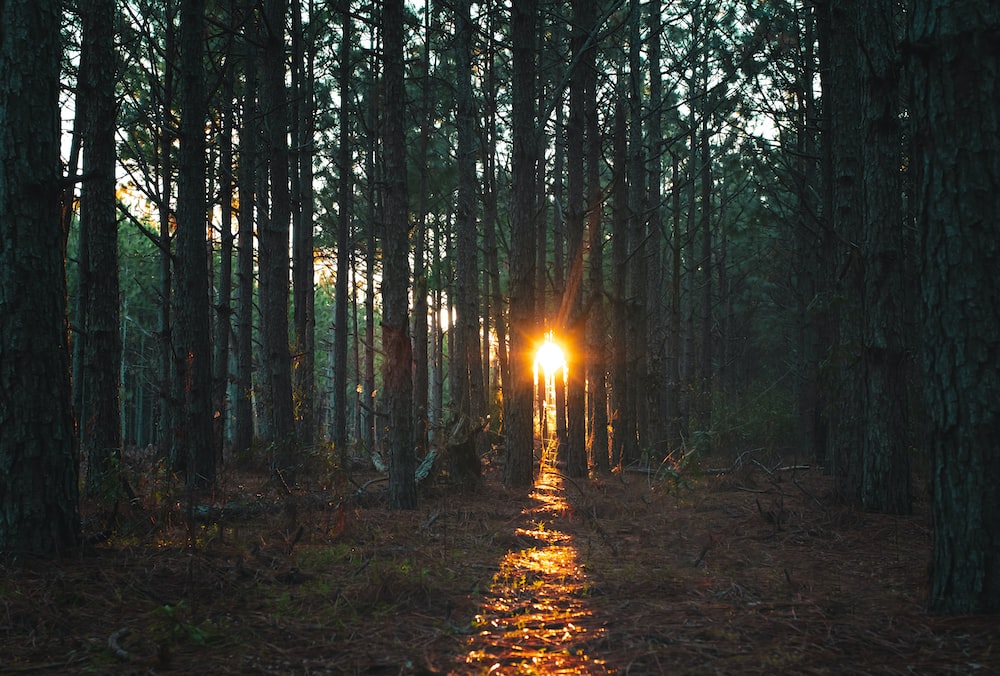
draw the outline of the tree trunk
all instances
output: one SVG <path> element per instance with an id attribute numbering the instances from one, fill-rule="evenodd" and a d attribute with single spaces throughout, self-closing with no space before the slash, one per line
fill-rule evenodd
<path id="1" fill-rule="evenodd" d="M 509 379 L 507 352 L 507 335 L 497 249 L 496 235 L 498 204 L 496 169 L 497 112 L 496 99 L 497 84 L 494 45 L 493 41 L 488 41 L 487 50 L 487 75 L 485 115 L 486 121 L 484 125 L 486 155 L 484 159 L 483 218 L 483 228 L 484 264 L 490 280 L 489 288 L 492 295 L 490 306 L 493 316 L 493 322 L 497 336 L 496 343 L 498 368 L 497 389 L 502 392 Z M 492 30 L 494 19 L 492 11 L 487 19 Z M 490 401 L 496 401 L 495 391 Z M 489 351 L 487 343 L 487 355 Z"/>
<path id="2" fill-rule="evenodd" d="M 413 236 L 413 308 L 412 327 L 414 355 L 413 388 L 413 416 L 416 434 L 416 451 L 418 459 L 425 457 L 428 451 L 430 435 L 429 415 L 430 377 L 429 353 L 428 300 L 427 229 L 429 202 L 429 171 L 419 171 L 416 193 L 416 219 Z M 420 129 L 416 161 L 417 166 L 427 167 L 431 131 L 434 124 L 435 110 L 432 100 L 432 90 L 430 74 L 432 37 L 438 29 L 436 22 L 432 29 L 432 9 L 429 5 L 425 14 L 423 52 L 421 66 L 421 96 Z"/>
<path id="3" fill-rule="evenodd" d="M 257 80 L 251 58 L 246 58 L 247 64 L 242 101 L 242 117 L 245 122 L 239 140 L 238 186 L 239 201 L 237 247 L 237 287 L 236 356 L 235 360 L 236 378 L 236 394 L 234 402 L 234 450 L 239 453 L 248 452 L 253 442 L 254 432 L 252 399 L 253 389 L 253 351 L 254 263 L 254 219 L 256 199 L 258 147 L 257 132 L 258 109 L 256 104 Z"/>
<path id="4" fill-rule="evenodd" d="M 628 58 L 628 164 L 627 168 L 628 234 L 628 270 L 624 287 L 628 337 L 626 345 L 626 367 L 628 374 L 626 401 L 632 420 L 623 448 L 623 464 L 639 461 L 644 448 L 648 419 L 646 406 L 647 382 L 647 319 L 646 315 L 647 297 L 647 225 L 644 182 L 645 176 L 645 158 L 642 129 L 643 114 L 642 97 L 643 79 L 640 55 L 641 46 L 640 27 L 642 14 L 638 0 L 630 0 L 629 16 L 630 30 Z"/>
<path id="5" fill-rule="evenodd" d="M 584 249 L 584 226 L 587 204 L 585 200 L 585 167 L 584 162 L 587 82 L 585 68 L 581 62 L 585 53 L 591 51 L 587 46 L 589 31 L 594 20 L 592 1 L 574 2 L 572 32 L 570 38 L 572 59 L 581 65 L 573 69 L 569 84 L 569 117 L 566 130 L 567 144 L 567 209 L 565 230 L 567 247 L 568 275 L 562 296 L 556 328 L 560 332 L 566 358 L 566 429 L 565 448 L 560 448 L 560 457 L 564 462 L 567 475 L 573 477 L 587 476 L 588 471 L 586 440 L 586 343 L 585 322 L 582 316 Z"/>
<path id="6" fill-rule="evenodd" d="M 667 302 L 668 296 L 665 285 L 665 269 L 663 261 L 663 243 L 664 239 L 662 198 L 664 145 L 662 124 L 663 110 L 663 77 L 661 61 L 662 9 L 660 0 L 653 0 L 648 3 L 649 37 L 648 41 L 649 105 L 647 140 L 649 148 L 647 160 L 647 175 L 650 243 L 647 288 L 647 304 L 649 376 L 647 388 L 647 414 L 649 418 L 647 447 L 656 449 L 659 456 L 663 457 L 673 449 L 668 441 L 669 420 L 664 390 L 667 382 L 666 362 Z"/>
<path id="7" fill-rule="evenodd" d="M 315 416 L 315 302 L 313 161 L 315 54 L 315 25 L 318 21 L 310 0 L 308 11 L 309 24 L 303 27 L 301 0 L 296 0 L 292 10 L 293 76 L 292 89 L 295 93 L 293 129 L 295 152 L 291 154 L 291 174 L 294 196 L 292 240 L 292 264 L 294 356 L 292 364 L 294 417 L 298 442 L 306 447 L 314 443 L 317 428 Z"/>
<path id="8" fill-rule="evenodd" d="M 171 209 L 174 175 L 174 143 L 176 139 L 175 125 L 163 123 L 158 130 L 158 168 L 159 176 L 158 213 L 159 217 L 158 260 L 158 315 L 157 338 L 158 361 L 157 386 L 158 390 L 157 437 L 161 453 L 173 460 L 176 456 L 176 422 L 178 418 L 177 382 L 174 355 L 173 332 L 173 272 L 172 247 L 174 216 Z M 176 44 L 175 9 L 172 3 L 168 3 L 165 9 L 164 68 L 160 85 L 162 96 L 160 113 L 164 120 L 171 119 L 171 110 L 175 103 L 175 74 L 178 57 Z"/>
<path id="9" fill-rule="evenodd" d="M 863 239 L 861 249 L 864 265 L 863 326 L 864 406 L 861 501 L 865 509 L 907 515 L 911 511 L 906 374 L 906 345 L 903 322 L 904 299 L 903 258 L 903 189 L 900 168 L 904 163 L 899 113 L 901 65 L 898 52 L 898 19 L 895 0 L 871 0 L 858 10 L 859 45 L 863 45 L 860 92 L 862 96 Z"/>
<path id="10" fill-rule="evenodd" d="M 484 412 L 482 385 L 478 303 L 479 289 L 476 278 L 479 270 L 475 195 L 476 189 L 476 150 L 473 124 L 475 113 L 471 81 L 472 27 L 469 0 L 455 0 L 455 16 L 456 104 L 458 193 L 456 220 L 456 269 L 455 300 L 457 308 L 456 336 L 457 348 L 452 364 L 457 386 L 453 392 L 456 417 L 467 420 L 468 427 L 478 427 Z M 480 476 L 480 464 L 474 442 L 454 446 L 449 453 L 465 457 L 450 457 L 452 479 L 467 488 Z"/>
<path id="11" fill-rule="evenodd" d="M 333 404 L 332 441 L 343 465 L 348 460 L 347 455 L 348 436 L 347 431 L 348 363 L 348 341 L 349 271 L 351 267 L 351 220 L 354 207 L 354 182 L 351 140 L 351 69 L 352 17 L 346 2 L 342 14 L 342 35 L 339 52 L 339 92 L 340 96 L 338 170 L 338 206 L 336 248 L 337 274 L 335 285 L 333 355 Z"/>
<path id="12" fill-rule="evenodd" d="M 76 446 L 73 429 L 69 364 L 65 269 L 65 233 L 61 232 L 59 130 L 60 3 L 54 0 L 7 0 L 0 13 L 0 162 L 5 169 L 0 173 L 0 391 L 6 394 L 0 409 L 0 552 L 53 555 L 77 544 L 79 528 Z"/>
<path id="13" fill-rule="evenodd" d="M 931 451 L 934 537 L 929 608 L 934 612 L 951 614 L 1000 613 L 1000 453 L 996 452 L 1000 430 L 997 397 L 1000 387 L 1000 308 L 1000 282 L 996 272 L 1000 241 L 996 235 L 996 217 L 1000 210 L 1000 115 L 998 111 L 1000 56 L 995 42 L 1000 34 L 1000 5 L 990 0 L 957 3 L 940 0 L 913 1 L 910 12 L 910 34 L 915 163 L 918 170 L 915 205 L 922 244 L 921 292 L 924 306 L 923 353 Z"/>
<path id="14" fill-rule="evenodd" d="M 200 488 L 212 485 L 215 481 L 216 463 L 212 430 L 212 400 L 211 329 L 206 232 L 207 201 L 206 192 L 206 147 L 205 130 L 207 111 L 204 63 L 204 32 L 205 0 L 183 0 L 180 11 L 181 95 L 180 147 L 178 157 L 177 243 L 176 334 L 176 365 L 182 398 L 183 426 L 178 426 L 179 442 L 178 453 L 190 487 Z"/>
<path id="15" fill-rule="evenodd" d="M 235 108 L 234 104 L 236 71 L 233 62 L 236 58 L 235 49 L 231 49 L 223 72 L 221 123 L 218 139 L 219 147 L 219 180 L 220 234 L 219 271 L 216 286 L 216 308 L 213 363 L 215 370 L 213 375 L 214 447 L 220 453 L 225 444 L 227 422 L 230 416 L 228 398 L 230 375 L 230 359 L 233 330 L 232 292 L 233 288 L 233 251 L 234 245 L 233 222 L 234 194 L 233 167 L 233 136 L 235 120 Z"/>
<path id="16" fill-rule="evenodd" d="M 589 325 L 588 329 L 586 359 L 587 405 L 589 422 L 588 443 L 591 462 L 596 472 L 607 473 L 610 469 L 607 388 L 607 318 L 605 310 L 603 200 L 602 187 L 600 182 L 603 148 L 603 138 L 599 125 L 597 84 L 599 75 L 596 63 L 597 49 L 593 47 L 586 51 L 580 65 L 584 70 L 584 121 L 586 140 L 585 160 L 586 164 L 587 215 L 586 220 L 589 259 L 588 284 Z M 593 26 L 597 18 L 591 14 L 587 26 Z"/>
<path id="17" fill-rule="evenodd" d="M 383 384 L 388 415 L 389 473 L 389 506 L 393 509 L 414 509 L 416 505 L 414 434 L 412 419 L 412 349 L 410 341 L 408 316 L 409 254 L 409 218 L 406 167 L 403 0 L 386 0 L 383 13 L 385 98 L 384 137 L 384 161 L 386 184 L 384 207 L 382 307 L 383 346 L 385 357 L 383 368 Z"/>
<path id="18" fill-rule="evenodd" d="M 634 438 L 634 416 L 628 405 L 629 372 L 627 368 L 628 315 L 625 299 L 628 251 L 627 158 L 627 123 L 623 92 L 616 92 L 612 141 L 612 221 L 611 324 L 610 372 L 611 394 L 610 398 L 611 424 L 611 466 L 620 466 L 625 458 L 625 450 L 630 436 Z"/>
<path id="19" fill-rule="evenodd" d="M 510 379 L 504 399 L 504 421 L 506 428 L 506 447 L 505 484 L 514 487 L 527 487 L 533 483 L 533 424 L 532 420 L 533 374 L 534 285 L 535 263 L 534 249 L 535 231 L 535 172 L 537 159 L 534 141 L 536 137 L 535 90 L 535 47 L 537 0 L 513 0 L 511 22 L 513 70 L 512 95 L 513 117 L 513 140 L 512 173 L 513 205 L 510 250 L 510 298 L 509 313 L 510 345 L 509 361 Z"/>
<path id="20" fill-rule="evenodd" d="M 96 0 L 81 6 L 83 38 L 77 100 L 80 114 L 84 116 L 83 171 L 86 178 L 81 189 L 80 223 L 81 239 L 87 242 L 85 255 L 81 250 L 81 296 L 86 306 L 85 321 L 78 339 L 83 342 L 82 387 L 79 430 L 82 454 L 88 461 L 87 492 L 111 513 L 116 510 L 121 489 L 118 467 L 121 457 L 120 383 L 121 347 L 118 264 L 118 235 L 115 193 L 115 131 L 116 113 L 115 92 L 117 58 L 114 45 L 115 5 L 114 0 Z"/>
<path id="21" fill-rule="evenodd" d="M 285 81 L 285 18 L 288 12 L 288 0 L 266 0 L 265 5 L 265 28 L 262 51 L 261 107 L 263 119 L 270 196 L 268 217 L 260 219 L 259 232 L 260 249 L 259 258 L 262 363 L 265 373 L 265 410 L 269 420 L 268 439 L 273 445 L 272 465 L 280 471 L 293 469 L 292 445 L 294 433 L 288 312 L 289 280 L 289 228 L 291 209 L 289 191 L 288 117 Z"/>
<path id="22" fill-rule="evenodd" d="M 858 209 L 860 191 L 859 142 L 857 133 L 860 117 L 857 75 L 858 71 L 855 24 L 859 5 L 853 0 L 826 1 L 819 9 L 818 19 L 819 39 L 826 42 L 826 62 L 821 69 L 826 122 L 823 153 L 829 153 L 830 180 L 823 184 L 830 192 L 831 222 L 833 230 L 833 245 L 826 255 L 833 257 L 826 269 L 837 276 L 827 280 L 835 309 L 831 314 L 833 341 L 829 354 L 830 372 L 828 386 L 831 403 L 829 409 L 828 464 L 833 470 L 837 491 L 843 501 L 854 502 L 860 497 L 861 474 L 862 422 L 860 405 L 863 390 L 860 363 L 862 273 L 859 252 L 861 215 Z"/>

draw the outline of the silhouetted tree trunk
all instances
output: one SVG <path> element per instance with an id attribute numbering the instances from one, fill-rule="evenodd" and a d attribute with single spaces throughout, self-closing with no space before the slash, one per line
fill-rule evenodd
<path id="1" fill-rule="evenodd" d="M 159 186 L 158 203 L 158 310 L 157 343 L 158 357 L 157 382 L 158 394 L 157 417 L 157 438 L 162 454 L 173 459 L 177 453 L 178 388 L 174 355 L 173 330 L 173 275 L 172 244 L 175 215 L 171 207 L 174 187 L 174 147 L 177 136 L 175 124 L 163 122 L 158 128 L 157 153 Z M 174 2 L 165 5 L 164 68 L 158 87 L 162 98 L 159 102 L 159 112 L 165 120 L 174 120 L 171 112 L 175 105 L 175 81 L 178 60 Z M 152 81 L 149 89 L 155 90 Z M 151 81 L 156 75 L 150 74 Z"/>
<path id="2" fill-rule="evenodd" d="M 596 472 L 605 473 L 610 470 L 607 401 L 607 321 L 605 306 L 604 264 L 603 194 L 600 179 L 603 158 L 603 137 L 599 125 L 597 84 L 599 75 L 596 64 L 597 48 L 586 50 L 579 66 L 583 69 L 584 109 L 586 141 L 585 161 L 586 167 L 588 253 L 589 257 L 588 286 L 589 324 L 587 344 L 587 400 L 589 421 L 589 454 Z M 593 26 L 596 17 L 591 13 L 587 25 Z"/>
<path id="3" fill-rule="evenodd" d="M 119 304 L 118 237 L 115 189 L 115 145 L 117 58 L 114 44 L 115 0 L 95 0 L 80 6 L 83 38 L 77 100 L 79 114 L 83 115 L 83 171 L 85 178 L 81 188 L 80 223 L 81 241 L 86 241 L 85 252 L 81 251 L 80 282 L 85 321 L 78 339 L 84 343 L 81 379 L 81 408 L 78 414 L 82 455 L 88 460 L 87 493 L 97 497 L 103 508 L 114 511 L 117 507 L 120 490 L 118 467 L 121 459 L 121 432 L 119 379 L 122 354 Z"/>
<path id="4" fill-rule="evenodd" d="M 428 450 L 430 428 L 429 413 L 430 377 L 429 350 L 428 303 L 427 226 L 429 203 L 429 171 L 420 171 L 417 178 L 416 199 L 416 219 L 413 236 L 413 306 L 412 329 L 414 352 L 413 395 L 414 421 L 416 432 L 416 450 L 418 457 L 424 457 Z M 432 54 L 432 36 L 437 33 L 437 26 L 432 27 L 433 8 L 429 4 L 425 15 L 423 50 L 420 75 L 421 79 L 420 128 L 415 161 L 418 167 L 427 167 L 430 137 L 434 122 L 435 112 L 431 94 L 432 90 L 430 74 Z"/>
<path id="5" fill-rule="evenodd" d="M 219 269 L 216 285 L 216 305 L 213 365 L 214 448 L 221 453 L 226 441 L 226 427 L 230 414 L 229 404 L 230 360 L 233 331 L 233 251 L 235 238 L 233 233 L 234 183 L 233 177 L 234 157 L 233 137 L 235 122 L 236 41 L 232 41 L 226 59 L 222 80 L 221 122 L 218 135 L 219 153 L 219 188 L 220 234 Z"/>
<path id="6" fill-rule="evenodd" d="M 458 193 L 456 219 L 456 270 L 455 301 L 458 312 L 455 330 L 457 349 L 451 364 L 456 386 L 452 393 L 457 417 L 466 420 L 469 428 L 478 427 L 484 408 L 482 385 L 478 309 L 479 289 L 476 277 L 479 273 L 476 210 L 476 155 L 474 121 L 475 110 L 472 92 L 472 66 L 471 61 L 473 28 L 471 21 L 469 0 L 455 0 L 455 20 L 456 104 Z M 476 480 L 481 472 L 475 443 L 464 443 L 451 448 L 450 466 L 453 479 L 462 485 L 468 485 Z"/>
<path id="7" fill-rule="evenodd" d="M 610 192 L 612 203 L 611 230 L 612 234 L 611 298 L 611 335 L 609 376 L 611 388 L 610 398 L 611 424 L 611 466 L 619 467 L 625 458 L 625 449 L 630 436 L 634 439 L 634 414 L 629 408 L 627 397 L 629 378 L 627 365 L 628 325 L 625 297 L 625 288 L 627 276 L 628 244 L 627 161 L 627 121 L 622 84 L 615 98 L 612 140 L 612 183 Z"/>
<path id="8" fill-rule="evenodd" d="M 256 205 L 257 167 L 259 156 L 259 118 L 256 100 L 258 85 L 251 46 L 247 42 L 244 62 L 246 74 L 243 82 L 242 113 L 243 124 L 239 136 L 239 156 L 237 172 L 239 196 L 237 250 L 236 363 L 236 394 L 234 402 L 234 447 L 237 452 L 244 452 L 250 449 L 254 436 L 252 396 L 253 390 L 253 352 L 254 264 L 254 219 Z"/>
<path id="9" fill-rule="evenodd" d="M 307 4 L 309 23 L 304 28 L 302 20 L 302 0 L 296 0 L 292 6 L 293 82 L 294 101 L 292 126 L 295 150 L 291 155 L 291 176 L 293 189 L 292 268 L 294 346 L 292 365 L 294 415 L 298 442 L 309 447 L 314 441 L 316 432 L 315 409 L 315 321 L 314 212 L 313 168 L 314 144 L 315 25 L 318 20 L 311 0 Z"/>
<path id="10" fill-rule="evenodd" d="M 504 415 L 506 430 L 506 447 L 505 484 L 514 487 L 529 487 L 533 480 L 533 353 L 535 256 L 533 251 L 535 238 L 535 171 L 536 167 L 535 60 L 537 0 L 513 0 L 511 25 L 513 69 L 512 94 L 513 116 L 513 140 L 512 173 L 513 205 L 510 250 L 510 293 L 509 316 L 510 342 L 509 364 L 510 380 L 505 384 Z"/>
<path id="11" fill-rule="evenodd" d="M 641 22 L 642 14 L 638 0 L 630 0 L 629 12 L 628 83 L 628 166 L 627 170 L 628 192 L 628 242 L 627 285 L 624 289 L 628 338 L 626 346 L 627 392 L 627 406 L 633 419 L 623 449 L 623 464 L 639 461 L 646 442 L 648 419 L 646 401 L 647 389 L 647 301 L 648 253 L 645 175 L 645 154 L 643 144 L 643 118 L 642 91 L 644 87 L 643 68 L 641 60 Z"/>
<path id="12" fill-rule="evenodd" d="M 798 64 L 800 91 L 796 99 L 799 106 L 795 116 L 794 147 L 790 149 L 803 170 L 793 173 L 796 204 L 795 242 L 796 254 L 792 262 L 796 282 L 797 326 L 796 372 L 798 381 L 796 395 L 801 447 L 808 455 L 822 460 L 826 453 L 827 422 L 824 409 L 825 396 L 829 394 L 821 389 L 821 363 L 827 354 L 830 337 L 829 306 L 827 292 L 831 279 L 826 273 L 831 267 L 826 259 L 832 232 L 829 210 L 825 208 L 815 187 L 832 176 L 822 175 L 818 137 L 822 122 L 813 87 L 805 85 L 814 81 L 818 65 L 814 46 L 816 42 L 817 10 L 813 4 L 802 12 L 804 24 L 800 39 L 803 46 Z M 819 49 L 826 50 L 825 42 Z"/>
<path id="13" fill-rule="evenodd" d="M 870 0 L 860 7 L 858 16 L 862 107 L 863 235 L 861 250 L 864 262 L 863 327 L 864 402 L 862 409 L 864 417 L 861 499 L 865 509 L 906 515 L 911 510 L 909 454 L 907 415 L 906 344 L 903 321 L 904 302 L 903 189 L 900 168 L 904 163 L 899 115 L 901 64 L 898 48 L 900 23 L 895 0 Z"/>
<path id="14" fill-rule="evenodd" d="M 996 218 L 1000 210 L 1000 112 L 995 104 L 1000 98 L 998 36 L 1000 32 L 1000 5 L 990 0 L 973 0 L 961 3 L 938 0 L 914 0 L 910 10 L 909 44 L 911 49 L 913 144 L 917 173 L 915 205 L 922 244 L 921 292 L 924 306 L 923 349 L 932 467 L 934 541 L 929 606 L 933 612 L 955 614 L 1000 612 L 1000 453 L 996 452 L 1000 428 L 997 397 L 1000 387 L 1000 308 L 1000 279 L 997 275 L 998 243 Z"/>
<path id="15" fill-rule="evenodd" d="M 362 429 L 358 435 L 368 453 L 375 452 L 379 437 L 376 433 L 376 385 L 375 362 L 376 339 L 374 310 L 376 293 L 375 280 L 375 269 L 377 257 L 376 231 L 379 226 L 379 204 L 380 194 L 377 181 L 370 178 L 366 187 L 367 227 L 365 233 L 365 301 L 364 305 L 365 317 L 362 388 Z M 376 173 L 376 146 L 379 141 L 377 133 L 379 97 L 376 84 L 376 74 L 379 69 L 377 54 L 372 52 L 369 71 L 370 76 L 365 92 L 367 99 L 367 128 L 369 132 L 365 137 L 365 175 L 372 178 Z"/>
<path id="16" fill-rule="evenodd" d="M 681 214 L 682 178 L 679 155 L 671 151 L 671 231 L 669 248 L 670 256 L 669 266 L 670 276 L 669 292 L 670 296 L 669 308 L 667 346 L 667 386 L 666 407 L 669 418 L 669 435 L 670 447 L 674 448 L 682 443 L 683 437 L 682 432 L 687 428 L 685 414 L 681 407 L 682 398 L 682 349 L 683 343 L 681 334 L 682 324 L 682 262 L 681 258 L 682 242 Z"/>
<path id="17" fill-rule="evenodd" d="M 273 465 L 276 469 L 289 470 L 293 467 L 292 447 L 294 428 L 289 340 L 289 229 L 291 209 L 289 192 L 288 113 L 288 99 L 285 84 L 285 18 L 288 12 L 288 0 L 265 0 L 264 7 L 263 59 L 260 97 L 268 171 L 269 213 L 259 221 L 260 328 L 262 340 L 262 365 L 264 373 L 265 411 L 269 419 L 268 438 L 274 445 Z"/>
<path id="18" fill-rule="evenodd" d="M 335 285 L 333 355 L 333 420 L 332 441 L 342 463 L 347 462 L 347 417 L 348 375 L 347 367 L 348 341 L 349 272 L 351 265 L 351 220 L 354 207 L 354 182 L 351 140 L 351 88 L 352 68 L 351 49 L 353 30 L 353 21 L 349 7 L 349 3 L 345 3 L 342 13 L 342 36 L 339 51 L 340 60 L 338 74 L 340 100 L 339 121 L 338 178 L 337 253 L 337 273 Z"/>
<path id="19" fill-rule="evenodd" d="M 76 441 L 74 437 L 69 366 L 66 287 L 64 262 L 66 235 L 61 229 L 60 127 L 59 123 L 60 3 L 55 0 L 7 0 L 0 11 L 0 193 L 0 390 L 5 397 L 0 409 L 0 552 L 53 555 L 77 544 L 79 528 Z"/>
<path id="20" fill-rule="evenodd" d="M 567 209 L 565 230 L 567 247 L 568 275 L 562 296 L 556 328 L 560 331 L 565 350 L 566 366 L 566 430 L 565 447 L 560 449 L 560 458 L 564 461 L 566 474 L 573 477 L 586 476 L 588 471 L 586 445 L 586 342 L 585 323 L 582 316 L 584 249 L 584 224 L 587 206 L 585 199 L 585 127 L 587 100 L 585 65 L 581 63 L 585 52 L 593 51 L 588 39 L 589 31 L 594 21 L 594 6 L 591 0 L 573 3 L 573 25 L 570 37 L 571 56 L 579 64 L 573 69 L 569 83 L 569 115 L 566 132 L 567 144 Z"/>
<path id="21" fill-rule="evenodd" d="M 497 336 L 496 347 L 499 374 L 497 388 L 502 394 L 509 380 L 509 368 L 507 346 L 507 323 L 505 317 L 496 236 L 498 204 L 496 158 L 497 118 L 496 94 L 497 84 L 494 43 L 489 41 L 487 47 L 487 74 L 484 134 L 483 241 L 485 269 L 489 277 L 491 298 L 490 307 Z M 492 27 L 494 19 L 491 12 L 488 20 Z M 490 401 L 495 401 L 495 393 Z"/>
<path id="22" fill-rule="evenodd" d="M 824 153 L 828 153 L 828 179 L 823 186 L 829 191 L 830 221 L 833 231 L 828 265 L 833 328 L 832 345 L 828 356 L 829 427 L 827 464 L 833 469 L 838 494 L 847 502 L 859 499 L 861 479 L 862 418 L 860 408 L 862 389 L 860 356 L 861 324 L 860 299 L 863 292 L 863 282 L 859 251 L 861 214 L 859 210 L 861 183 L 859 126 L 860 122 L 859 74 L 856 21 L 859 7 L 855 0 L 826 0 L 817 9 L 817 25 L 820 43 L 826 42 L 826 48 L 820 53 L 825 62 L 821 68 L 824 116 Z"/>
<path id="23" fill-rule="evenodd" d="M 662 9 L 660 0 L 653 0 L 648 3 L 648 59 L 649 91 L 647 180 L 650 242 L 648 246 L 649 259 L 647 288 L 649 377 L 646 390 L 649 421 L 647 447 L 656 449 L 659 456 L 663 457 L 673 449 L 669 439 L 669 413 L 666 407 L 665 388 L 667 383 L 666 364 L 667 301 L 669 297 L 665 284 L 665 269 L 663 261 L 663 212 L 662 201 L 664 140 L 663 135 L 663 78 L 661 58 L 662 23 Z"/>
<path id="24" fill-rule="evenodd" d="M 188 485 L 199 488 L 211 485 L 215 481 L 216 457 L 213 446 L 212 413 L 211 323 L 209 309 L 208 262 L 206 240 L 207 201 L 206 192 L 206 147 L 205 130 L 207 115 L 204 56 L 205 0 L 183 0 L 180 7 L 180 52 L 181 102 L 180 145 L 178 157 L 177 242 L 177 287 L 175 295 L 176 319 L 176 358 L 183 416 L 180 426 L 176 460 L 185 471 Z"/>
<path id="25" fill-rule="evenodd" d="M 386 185 L 384 204 L 382 311 L 383 347 L 386 355 L 383 364 L 383 384 L 388 417 L 387 441 L 389 448 L 389 506 L 393 509 L 414 509 L 416 505 L 414 430 L 412 420 L 412 349 L 410 341 L 408 316 L 409 254 L 409 216 L 406 167 L 403 0 L 386 0 L 383 11 L 385 104 L 384 131 L 384 162 Z"/>

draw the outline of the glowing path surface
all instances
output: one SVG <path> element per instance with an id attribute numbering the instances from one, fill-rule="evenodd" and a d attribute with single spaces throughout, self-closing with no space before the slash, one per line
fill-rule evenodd
<path id="1" fill-rule="evenodd" d="M 588 608 L 588 582 L 571 535 L 558 530 L 558 523 L 573 516 L 565 500 L 561 477 L 550 469 L 543 474 L 531 496 L 537 505 L 524 511 L 527 527 L 517 529 L 516 535 L 526 543 L 523 548 L 508 552 L 501 562 L 476 623 L 479 631 L 472 639 L 465 662 L 471 673 L 502 674 L 605 674 L 614 672 L 606 667 L 595 651 L 604 638 L 604 630 Z"/>

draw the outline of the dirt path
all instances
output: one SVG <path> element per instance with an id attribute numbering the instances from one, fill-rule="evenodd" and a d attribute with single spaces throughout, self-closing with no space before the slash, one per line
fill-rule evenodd
<path id="1" fill-rule="evenodd" d="M 524 525 L 516 529 L 516 536 L 522 547 L 510 550 L 501 561 L 481 610 L 474 622 L 479 631 L 472 639 L 466 665 L 473 671 L 528 674 L 552 674 L 613 673 L 600 657 L 599 648 L 605 633 L 600 619 L 593 614 L 587 600 L 590 584 L 579 559 L 574 536 L 567 531 L 573 511 L 566 501 L 562 477 L 550 468 L 539 480 L 531 496 L 534 505 L 524 510 Z"/>

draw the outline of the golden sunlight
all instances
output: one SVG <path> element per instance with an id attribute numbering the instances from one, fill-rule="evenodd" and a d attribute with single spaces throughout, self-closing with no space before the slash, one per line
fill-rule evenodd
<path id="1" fill-rule="evenodd" d="M 551 332 L 546 335 L 546 339 L 537 350 L 535 360 L 535 368 L 541 371 L 547 379 L 551 377 L 558 371 L 566 368 L 566 361 L 564 351 L 553 339 Z"/>

